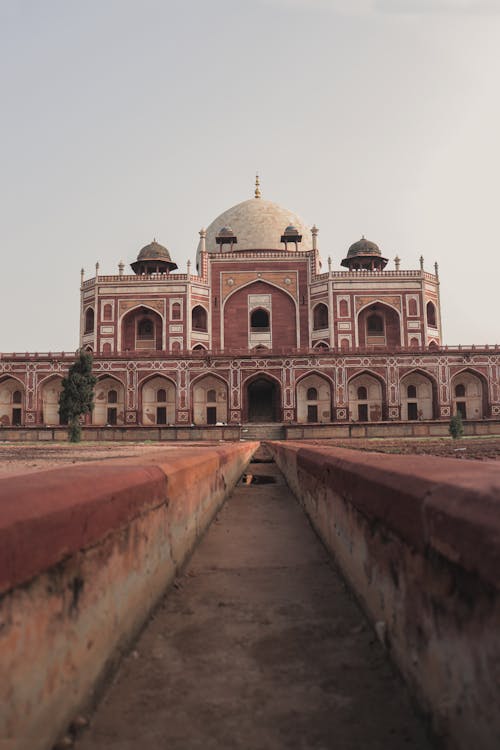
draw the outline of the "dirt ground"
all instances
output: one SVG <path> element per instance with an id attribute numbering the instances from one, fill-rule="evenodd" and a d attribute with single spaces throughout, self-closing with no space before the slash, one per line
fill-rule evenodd
<path id="1" fill-rule="evenodd" d="M 156 450 L 174 450 L 184 446 L 194 447 L 215 445 L 219 442 L 187 443 L 154 442 L 140 443 L 99 443 L 94 442 L 75 445 L 65 443 L 0 443 L 0 478 L 45 470 L 71 464 L 77 464 L 92 461 L 119 458 L 129 458 Z"/>
<path id="2" fill-rule="evenodd" d="M 144 443 L 100 443 L 92 442 L 73 445 L 66 443 L 0 443 L 0 477 L 12 476 L 40 471 L 70 464 L 75 464 L 91 461 L 132 457 L 156 450 L 176 450 L 182 447 L 207 447 L 220 443 L 207 441 L 200 443 L 191 442 L 183 443 L 148 442 Z M 491 460 L 500 461 L 500 435 L 489 437 L 467 437 L 457 440 L 449 438 L 397 438 L 334 440 L 336 439 L 303 441 L 305 445 L 313 445 L 336 446 L 360 450 L 404 454 L 420 454 L 451 457 L 460 459 Z"/>
<path id="3" fill-rule="evenodd" d="M 466 437 L 456 440 L 449 438 L 374 438 L 370 439 L 356 438 L 348 440 L 321 440 L 307 441 L 308 444 L 329 447 L 335 446 L 352 449 L 397 454 L 416 454 L 448 457 L 460 459 L 487 460 L 500 460 L 500 436 L 492 436 L 490 437 Z"/>

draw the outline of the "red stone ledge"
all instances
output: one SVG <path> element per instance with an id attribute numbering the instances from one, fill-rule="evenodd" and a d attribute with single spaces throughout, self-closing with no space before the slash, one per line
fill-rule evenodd
<path id="1" fill-rule="evenodd" d="M 196 484 L 198 477 L 204 482 L 208 470 L 215 474 L 237 452 L 243 449 L 239 445 L 155 451 L 137 458 L 99 461 L 24 475 L 0 479 L 0 594 L 27 582 L 37 575 L 79 551 L 92 546 L 117 529 L 123 527 L 148 510 L 159 505 L 174 502 L 176 506 L 173 518 L 189 517 L 190 507 L 189 489 Z"/>
<path id="2" fill-rule="evenodd" d="M 447 458 L 370 453 L 340 448 L 316 447 L 302 447 L 300 443 L 268 443 L 280 464 L 294 463 L 298 485 L 307 483 L 312 494 L 329 490 L 341 496 L 367 518 L 390 530 L 420 552 L 435 551 L 448 560 L 479 576 L 495 588 L 500 589 L 500 463 L 464 461 Z"/>

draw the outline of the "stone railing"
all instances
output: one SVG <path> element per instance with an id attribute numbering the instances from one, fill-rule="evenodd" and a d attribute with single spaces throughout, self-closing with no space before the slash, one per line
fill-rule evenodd
<path id="1" fill-rule="evenodd" d="M 203 359 L 207 357 L 240 357 L 265 358 L 275 356 L 286 357 L 303 356 L 331 356 L 348 357 L 354 355 L 409 355 L 413 356 L 447 354 L 462 354 L 467 355 L 496 352 L 500 351 L 500 344 L 474 344 L 470 345 L 446 345 L 434 348 L 370 347 L 354 347 L 345 352 L 338 349 L 319 349 L 307 347 L 296 348 L 284 347 L 276 347 L 262 351 L 252 351 L 234 348 L 228 349 L 189 350 L 169 351 L 149 349 L 129 350 L 108 354 L 94 353 L 93 358 L 98 360 L 148 358 L 176 359 L 187 357 L 194 359 Z M 78 352 L 62 352 L 26 352 L 0 353 L 0 361 L 47 360 L 73 360 Z"/>

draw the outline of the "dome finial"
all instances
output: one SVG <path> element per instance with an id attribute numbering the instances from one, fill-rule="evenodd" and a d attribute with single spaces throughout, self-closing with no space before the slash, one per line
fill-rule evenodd
<path id="1" fill-rule="evenodd" d="M 255 182 L 255 198 L 258 199 L 261 197 L 260 186 L 260 182 L 259 175 L 257 172 Z"/>

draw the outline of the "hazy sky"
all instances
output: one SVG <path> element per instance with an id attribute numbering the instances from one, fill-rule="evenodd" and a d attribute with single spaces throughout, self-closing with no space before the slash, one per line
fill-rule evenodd
<path id="1" fill-rule="evenodd" d="M 445 344 L 500 343 L 496 302 L 500 294 L 499 232 L 500 118 L 500 0 L 161 0 L 0 0 L 0 226 L 2 243 L 0 281 L 0 351 L 74 350 L 78 344 L 80 267 L 93 276 L 96 259 L 103 273 L 115 273 L 120 260 L 130 263 L 153 236 L 168 247 L 182 272 L 195 255 L 199 230 L 227 208 L 252 196 L 255 170 L 260 170 L 263 196 L 289 208 L 320 228 L 319 244 L 324 261 L 331 254 L 334 268 L 362 233 L 379 244 L 385 257 L 401 256 L 403 268 L 417 268 L 422 253 L 428 270 L 439 262 Z"/>

